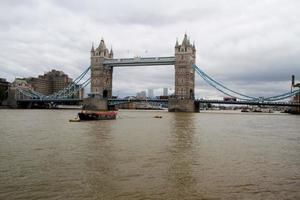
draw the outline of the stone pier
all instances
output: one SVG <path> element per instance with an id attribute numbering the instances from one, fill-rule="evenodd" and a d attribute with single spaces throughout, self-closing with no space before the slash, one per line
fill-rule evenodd
<path id="1" fill-rule="evenodd" d="M 108 110 L 108 103 L 107 99 L 93 98 L 87 98 L 83 100 L 83 109 L 86 110 L 105 111 Z"/>
<path id="2" fill-rule="evenodd" d="M 197 106 L 195 101 L 191 99 L 169 99 L 168 106 L 168 111 L 171 112 L 199 112 L 199 107 Z"/>

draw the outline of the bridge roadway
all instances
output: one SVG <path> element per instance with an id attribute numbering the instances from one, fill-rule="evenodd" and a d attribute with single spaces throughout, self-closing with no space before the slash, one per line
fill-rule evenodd
<path id="1" fill-rule="evenodd" d="M 195 102 L 203 103 L 220 104 L 224 104 L 233 105 L 231 104 L 238 105 L 249 105 L 266 106 L 280 106 L 295 107 L 299 107 L 300 105 L 300 103 L 282 102 L 264 102 L 246 101 L 232 101 L 214 100 L 206 100 L 200 99 L 202 100 L 195 100 Z"/>
<path id="2" fill-rule="evenodd" d="M 104 60 L 103 65 L 106 66 L 120 67 L 133 66 L 146 66 L 165 65 L 174 65 L 175 63 L 175 58 L 174 56 L 171 56 L 167 57 L 142 57 L 128 58 L 112 59 L 108 59 Z"/>
<path id="3" fill-rule="evenodd" d="M 299 107 L 300 105 L 300 103 L 282 102 L 263 102 L 245 101 L 232 101 L 214 100 L 209 100 L 197 99 L 196 98 L 195 103 L 202 103 L 221 104 L 226 104 L 244 105 L 249 105 L 268 106 L 282 106 L 295 107 Z M 123 103 L 136 102 L 148 102 L 167 103 L 168 101 L 168 99 L 149 99 L 145 100 L 137 99 L 109 99 L 109 104 L 111 105 L 115 105 Z"/>
<path id="4" fill-rule="evenodd" d="M 205 103 L 218 104 L 239 105 L 247 105 L 268 106 L 278 106 L 296 107 L 300 107 L 300 102 L 298 103 L 284 102 L 264 102 L 244 101 L 233 101 L 213 100 L 209 100 L 197 99 L 196 98 L 195 103 L 201 103 L 199 104 Z M 18 100 L 18 102 L 23 103 L 52 103 L 50 102 L 57 103 L 78 103 L 84 101 L 81 99 L 25 99 L 21 100 Z M 116 105 L 124 103 L 135 102 L 149 102 L 164 103 L 164 104 L 168 103 L 168 99 L 149 99 L 145 100 L 139 99 L 108 99 L 108 104 L 111 105 Z"/>
<path id="5" fill-rule="evenodd" d="M 168 99 L 109 99 L 108 102 L 109 100 L 108 104 L 111 105 L 116 105 L 124 103 L 137 102 L 149 102 L 166 104 L 168 103 Z"/>

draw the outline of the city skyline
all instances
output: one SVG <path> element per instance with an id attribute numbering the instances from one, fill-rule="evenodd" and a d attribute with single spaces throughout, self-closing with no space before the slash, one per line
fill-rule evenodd
<path id="1" fill-rule="evenodd" d="M 300 27 L 296 19 L 300 17 L 297 9 L 298 1 L 248 1 L 241 3 L 234 1 L 215 1 L 187 2 L 172 1 L 163 3 L 155 2 L 142 4 L 138 1 L 116 2 L 102 2 L 90 1 L 86 3 L 75 1 L 71 4 L 66 1 L 45 1 L 41 2 L 32 0 L 27 2 L 7 1 L 1 1 L 2 20 L 0 26 L 3 31 L 0 35 L 0 44 L 5 51 L 0 52 L 0 77 L 7 78 L 10 82 L 15 77 L 22 77 L 35 76 L 49 70 L 55 66 L 56 70 L 61 70 L 73 77 L 77 77 L 89 64 L 89 52 L 93 41 L 97 46 L 103 36 L 108 47 L 112 46 L 116 57 L 153 56 L 173 55 L 176 38 L 181 41 L 185 30 L 195 43 L 197 51 L 196 56 L 196 63 L 212 76 L 229 87 L 254 96 L 279 94 L 289 89 L 291 75 L 295 74 L 298 81 L 300 77 L 300 49 L 297 45 L 300 41 Z M 169 66 L 155 67 L 116 68 L 114 72 L 113 93 L 125 96 L 147 88 L 157 88 L 160 84 L 172 89 L 174 82 L 174 66 Z M 205 97 L 224 96 L 205 84 L 196 75 L 196 97 Z M 99 7 L 107 8 L 100 15 L 96 12 Z M 112 12 L 115 7 L 119 12 Z M 159 9 L 148 9 L 155 6 Z M 169 8 L 168 4 L 174 5 Z"/>

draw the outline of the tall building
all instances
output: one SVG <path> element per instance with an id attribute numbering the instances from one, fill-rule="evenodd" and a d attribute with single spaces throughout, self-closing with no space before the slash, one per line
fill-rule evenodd
<path id="1" fill-rule="evenodd" d="M 32 77 L 26 78 L 26 82 L 31 85 L 31 86 L 33 90 L 43 94 L 46 95 L 47 95 L 51 94 L 51 90 L 49 86 L 50 85 L 49 80 L 46 79 L 41 76 L 37 77 Z"/>
<path id="2" fill-rule="evenodd" d="M 154 96 L 154 90 L 152 89 L 148 89 L 148 98 L 153 98 Z"/>
<path id="3" fill-rule="evenodd" d="M 26 78 L 26 82 L 30 85 L 33 90 L 43 94 L 45 95 L 49 95 L 57 92 L 61 90 L 71 83 L 72 79 L 66 74 L 62 71 L 58 71 L 53 69 L 52 70 L 48 72 L 43 75 L 39 75 L 38 77 L 34 77 Z M 81 98 L 83 97 L 83 91 L 81 90 L 75 94 L 74 97 Z"/>
<path id="4" fill-rule="evenodd" d="M 163 96 L 168 96 L 168 88 L 163 88 Z"/>

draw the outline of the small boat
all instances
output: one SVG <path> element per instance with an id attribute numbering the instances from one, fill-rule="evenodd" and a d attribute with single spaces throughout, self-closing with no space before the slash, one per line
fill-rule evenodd
<path id="1" fill-rule="evenodd" d="M 78 113 L 78 118 L 79 116 L 80 120 L 111 120 L 116 119 L 117 113 L 118 112 L 112 111 L 103 111 L 99 112 L 95 111 L 80 111 L 82 112 Z"/>
<path id="2" fill-rule="evenodd" d="M 69 122 L 80 122 L 80 120 L 77 116 L 77 118 L 71 119 L 70 118 Z"/>
<path id="3" fill-rule="evenodd" d="M 157 116 L 154 116 L 154 118 L 161 118 L 163 117 L 159 115 L 155 115 Z"/>

